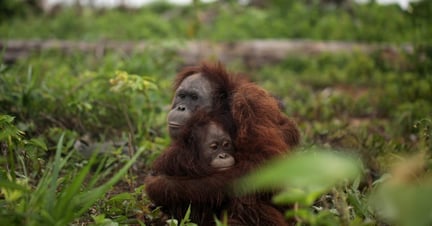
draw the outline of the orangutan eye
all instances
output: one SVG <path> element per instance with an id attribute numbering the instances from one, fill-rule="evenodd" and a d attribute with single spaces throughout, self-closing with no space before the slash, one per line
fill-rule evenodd
<path id="1" fill-rule="evenodd" d="M 178 93 L 178 97 L 181 99 L 183 99 L 187 96 L 185 94 L 181 93 L 179 95 Z"/>
<path id="2" fill-rule="evenodd" d="M 212 145 L 211 143 L 209 147 L 211 148 L 209 149 L 215 150 L 219 147 L 218 146 L 216 143 L 212 143 Z"/>
<path id="3" fill-rule="evenodd" d="M 224 141 L 222 144 L 223 147 L 225 148 L 229 148 L 231 145 L 232 144 L 228 141 Z"/>

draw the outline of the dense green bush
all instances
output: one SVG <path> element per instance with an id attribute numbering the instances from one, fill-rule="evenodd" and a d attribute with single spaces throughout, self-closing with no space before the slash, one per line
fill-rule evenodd
<path id="1" fill-rule="evenodd" d="M 60 10 L 56 13 L 42 16 L 30 14 L 26 17 L 11 17 L 7 22 L 0 25 L 0 31 L 6 39 L 18 38 L 37 39 L 44 38 L 98 40 L 131 40 L 187 39 L 191 38 L 227 41 L 250 39 L 285 38 L 298 38 L 320 40 L 344 40 L 368 42 L 385 42 L 400 43 L 413 42 L 417 44 L 429 44 L 432 36 L 430 29 L 430 21 L 426 15 L 432 13 L 431 5 L 425 1 L 414 3 L 406 12 L 395 5 L 380 5 L 376 3 L 362 4 L 350 3 L 348 7 L 327 6 L 316 3 L 305 3 L 301 1 L 293 1 L 288 4 L 278 3 L 269 4 L 263 8 L 242 5 L 232 2 L 219 1 L 209 4 L 197 4 L 181 7 L 174 7 L 164 4 L 155 4 L 136 10 L 117 9 L 113 10 L 93 10 L 85 8 L 70 8 Z"/>
<path id="2" fill-rule="evenodd" d="M 26 17 L 27 15 L 36 14 L 40 13 L 41 11 L 38 5 L 38 0 L 2 0 L 0 3 L 0 24 L 7 24 L 7 21 L 11 19 L 11 18 L 20 17 Z"/>
<path id="3" fill-rule="evenodd" d="M 50 53 L 42 53 L 41 55 L 14 67 L 3 67 L 0 79 L 1 83 L 0 89 L 3 94 L 0 98 L 1 111 L 16 116 L 19 121 L 25 121 L 31 125 L 30 133 L 39 133 L 52 126 L 65 127 L 74 129 L 80 132 L 90 131 L 91 133 L 110 134 L 115 130 L 128 128 L 133 134 L 139 130 L 141 135 L 147 133 L 140 130 L 144 128 L 150 129 L 147 122 L 142 120 L 153 120 L 164 116 L 158 114 L 167 102 L 168 94 L 158 91 L 158 86 L 165 90 L 169 84 L 161 80 L 168 74 L 172 74 L 173 64 L 167 63 L 156 71 L 154 67 L 163 59 L 153 60 L 144 55 L 137 55 L 133 57 L 135 60 L 115 54 L 110 54 L 102 59 L 97 59 L 90 55 L 75 53 L 69 56 Z M 144 73 L 147 77 L 138 76 L 141 83 L 150 82 L 156 86 L 152 89 L 146 90 L 130 87 L 115 88 L 116 77 L 116 70 L 138 71 Z M 127 120 L 131 120 L 135 126 L 129 128 Z M 170 56 L 166 55 L 165 59 L 168 63 Z M 112 122 L 112 118 L 119 119 Z"/>

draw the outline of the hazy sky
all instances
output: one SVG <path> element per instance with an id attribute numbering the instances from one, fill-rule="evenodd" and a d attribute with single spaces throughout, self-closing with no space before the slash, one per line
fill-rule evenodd
<path id="1" fill-rule="evenodd" d="M 133 7 L 138 7 L 143 5 L 149 2 L 153 2 L 158 0 L 44 0 L 46 4 L 50 5 L 58 3 L 63 3 L 70 4 L 78 1 L 84 4 L 91 2 L 97 6 L 112 7 L 119 5 L 120 3 L 124 3 L 126 5 Z M 407 8 L 409 2 L 414 0 L 377 0 L 377 2 L 384 4 L 394 3 L 398 3 L 402 8 Z M 178 4 L 187 4 L 193 1 L 191 0 L 168 0 L 168 2 L 170 2 Z M 370 0 L 356 0 L 354 1 L 361 2 L 367 2 Z M 205 2 L 213 1 L 215 0 L 202 0 L 200 1 Z"/>

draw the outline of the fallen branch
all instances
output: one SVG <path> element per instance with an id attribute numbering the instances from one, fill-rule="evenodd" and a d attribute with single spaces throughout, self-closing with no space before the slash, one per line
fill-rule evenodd
<path id="1" fill-rule="evenodd" d="M 400 45 L 400 46 L 380 44 L 366 44 L 350 42 L 330 41 L 287 40 L 286 40 L 252 40 L 248 41 L 229 42 L 191 41 L 180 42 L 165 48 L 170 48 L 178 54 L 185 64 L 194 64 L 203 60 L 212 59 L 216 59 L 222 62 L 241 61 L 251 67 L 255 67 L 271 63 L 276 63 L 284 59 L 289 56 L 308 55 L 316 55 L 322 53 L 341 53 L 360 52 L 369 53 L 377 51 L 383 51 L 396 53 L 401 49 L 412 52 L 414 48 L 410 45 Z M 0 49 L 3 50 L 3 61 L 7 63 L 11 63 L 20 58 L 28 56 L 29 53 L 34 52 L 50 50 L 59 50 L 66 53 L 75 51 L 92 52 L 99 56 L 103 56 L 107 50 L 116 51 L 128 54 L 143 51 L 147 48 L 156 45 L 152 42 L 114 41 L 104 41 L 96 42 L 53 40 L 0 40 Z"/>

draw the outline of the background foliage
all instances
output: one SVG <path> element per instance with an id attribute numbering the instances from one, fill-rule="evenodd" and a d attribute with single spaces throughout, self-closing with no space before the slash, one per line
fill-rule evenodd
<path id="1" fill-rule="evenodd" d="M 35 0 L 29 1 L 22 1 L 6 0 L 0 4 L 0 12 L 9 18 L 0 20 L 0 31 L 3 39 L 19 38 L 42 39 L 105 40 L 134 40 L 205 39 L 219 41 L 229 41 L 251 39 L 278 39 L 289 38 L 296 39 L 303 38 L 317 40 L 348 40 L 353 41 L 403 43 L 411 42 L 422 43 L 430 43 L 431 31 L 429 14 L 432 9 L 432 4 L 428 1 L 413 2 L 409 8 L 403 11 L 396 5 L 380 5 L 373 1 L 367 4 L 357 4 L 353 1 L 348 0 L 338 1 L 280 1 L 276 0 L 268 1 L 259 1 L 265 6 L 255 7 L 241 5 L 236 1 L 218 1 L 212 4 L 200 4 L 198 0 L 191 6 L 181 6 L 173 7 L 162 1 L 157 2 L 137 10 L 122 8 L 118 8 L 111 10 L 93 9 L 76 5 L 71 8 L 54 8 L 48 13 L 42 14 L 35 5 Z"/>
<path id="2" fill-rule="evenodd" d="M 432 46 L 431 21 L 432 5 L 430 1 L 418 1 L 405 11 L 394 5 L 379 5 L 373 2 L 361 6 L 350 1 L 329 1 L 268 1 L 265 5 L 246 6 L 230 1 L 174 7 L 164 3 L 153 4 L 138 10 L 124 9 L 103 10 L 80 7 L 57 8 L 49 12 L 42 12 L 35 1 L 19 1 L 8 0 L 0 2 L 0 33 L 3 39 L 64 39 L 98 41 L 109 40 L 153 40 L 145 51 L 128 54 L 108 51 L 104 54 L 54 51 L 38 52 L 9 64 L 0 65 L 0 225 L 88 224 L 103 225 L 154 223 L 161 218 L 160 209 L 149 209 L 149 202 L 142 191 L 142 182 L 149 164 L 169 143 L 164 121 L 170 102 L 173 76 L 183 64 L 180 58 L 164 47 L 166 41 L 196 39 L 219 41 L 232 41 L 263 38 L 301 38 L 319 40 L 359 41 L 371 43 L 410 44 L 412 49 L 379 50 L 366 54 L 361 52 L 290 56 L 281 62 L 252 69 L 238 60 L 227 65 L 230 70 L 247 72 L 251 78 L 280 99 L 287 115 L 295 118 L 302 132 L 303 140 L 297 152 L 306 156 L 271 164 L 269 172 L 242 185 L 250 188 L 269 177 L 282 183 L 272 185 L 284 189 L 276 198 L 275 202 L 295 204 L 296 208 L 289 210 L 286 216 L 294 218 L 302 225 L 430 225 L 432 208 L 429 203 L 432 192 L 430 169 L 432 114 Z M 126 152 L 120 148 L 99 157 L 87 158 L 73 148 L 75 140 L 85 135 L 97 142 L 131 142 Z M 334 173 L 323 175 L 324 182 L 316 185 L 315 172 L 337 172 L 350 172 L 348 180 L 342 180 Z M 287 173 L 283 165 L 291 161 L 296 173 Z M 307 184 L 285 183 L 304 177 Z M 322 158 L 311 157 L 311 149 L 323 154 Z M 186 218 L 173 221 L 185 225 L 192 225 Z M 340 153 L 351 153 L 355 157 L 345 157 Z M 340 166 L 335 171 L 332 162 Z"/>

